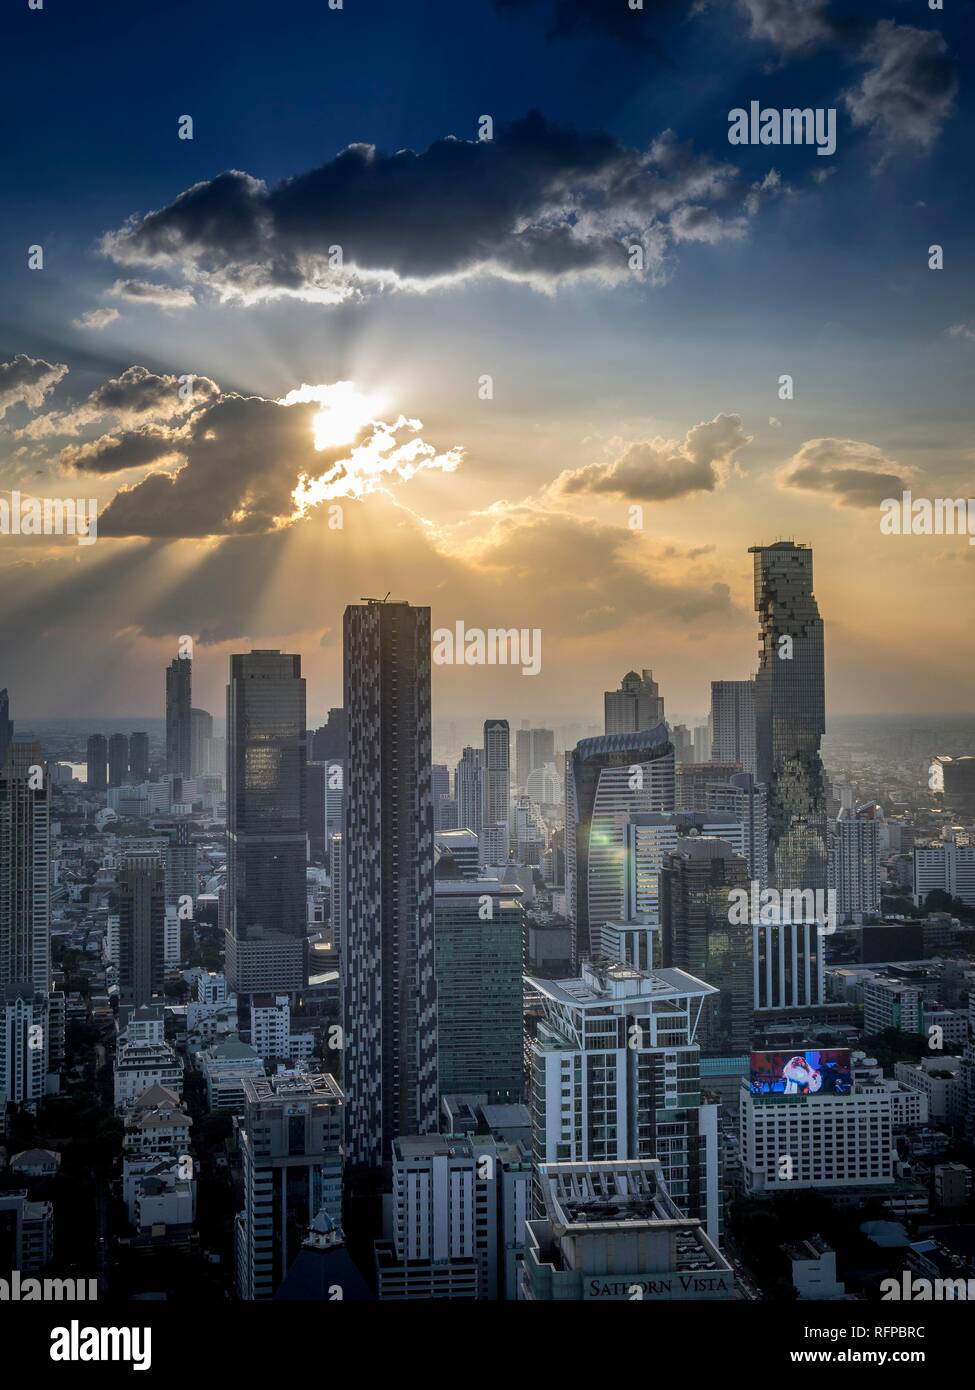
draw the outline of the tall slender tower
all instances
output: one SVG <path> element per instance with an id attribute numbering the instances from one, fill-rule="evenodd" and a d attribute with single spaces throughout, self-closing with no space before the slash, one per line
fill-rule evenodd
<path id="1" fill-rule="evenodd" d="M 485 721 L 483 733 L 484 740 L 482 834 L 482 863 L 503 863 L 507 861 L 509 849 L 510 779 L 510 731 L 507 719 Z"/>
<path id="2" fill-rule="evenodd" d="M 227 702 L 228 931 L 226 960 L 228 977 L 239 994 L 297 992 L 307 984 L 306 813 L 306 693 L 300 657 L 275 650 L 257 650 L 231 657 Z"/>
<path id="3" fill-rule="evenodd" d="M 87 785 L 89 789 L 104 791 L 108 785 L 108 743 L 105 735 L 96 733 L 89 736 L 87 742 Z"/>
<path id="4" fill-rule="evenodd" d="M 178 655 L 166 669 L 166 767 L 169 774 L 189 778 L 192 774 L 192 716 L 191 712 L 192 660 L 189 655 Z"/>
<path id="5" fill-rule="evenodd" d="M 779 889 L 827 887 L 825 782 L 819 747 L 825 728 L 823 624 L 813 592 L 813 557 L 810 547 L 792 542 L 777 542 L 769 546 L 754 546 L 755 607 L 759 615 L 761 649 L 755 688 L 757 779 L 768 787 L 769 883 Z"/>
<path id="6" fill-rule="evenodd" d="M 344 705 L 348 718 L 348 760 L 346 784 L 346 903 L 344 944 L 345 1074 L 348 1160 L 375 1168 L 389 1158 L 393 1138 L 437 1131 L 437 1021 L 433 947 L 434 844 L 431 787 L 430 609 L 402 602 L 370 601 L 346 609 L 344 621 Z"/>
<path id="7" fill-rule="evenodd" d="M 457 803 L 457 828 L 470 830 L 480 836 L 483 819 L 482 811 L 483 803 L 483 750 L 469 746 L 464 748 L 461 760 L 457 764 L 455 774 L 455 795 Z"/>
<path id="8" fill-rule="evenodd" d="M 711 759 L 716 762 L 736 762 L 741 764 L 743 771 L 755 774 L 755 709 L 754 696 L 755 680 L 751 679 L 742 681 L 711 681 Z"/>
<path id="9" fill-rule="evenodd" d="M 11 743 L 4 766 L 0 770 L 0 990 L 12 986 L 29 986 L 34 993 L 48 995 L 50 967 L 50 782 L 39 743 Z"/>
<path id="10" fill-rule="evenodd" d="M 136 1007 L 147 1004 L 163 995 L 165 971 L 165 903 L 163 862 L 157 854 L 127 856 L 123 862 L 118 882 L 119 954 L 118 968 L 121 1004 Z"/>
<path id="11" fill-rule="evenodd" d="M 8 750 L 13 738 L 14 725 L 9 716 L 9 700 L 7 688 L 2 688 L 0 692 L 0 770 L 5 765 Z"/>

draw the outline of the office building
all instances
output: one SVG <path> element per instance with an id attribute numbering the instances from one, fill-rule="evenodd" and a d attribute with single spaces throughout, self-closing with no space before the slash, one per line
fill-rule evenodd
<path id="1" fill-rule="evenodd" d="M 39 743 L 11 743 L 5 764 L 0 770 L 0 989 L 8 986 L 27 987 L 31 994 L 48 994 L 50 979 L 51 809 L 50 781 Z"/>
<path id="2" fill-rule="evenodd" d="M 188 778 L 192 776 L 192 661 L 187 654 L 175 657 L 166 670 L 166 770 L 170 775 Z"/>
<path id="3" fill-rule="evenodd" d="M 314 761 L 326 762 L 334 760 L 344 761 L 347 755 L 348 737 L 348 720 L 345 710 L 341 708 L 331 708 L 328 713 L 326 723 L 314 731 L 311 737 L 311 756 Z"/>
<path id="4" fill-rule="evenodd" d="M 217 770 L 211 767 L 210 756 L 210 745 L 213 738 L 213 717 L 208 711 L 191 707 L 190 716 L 190 776 L 196 778 Z"/>
<path id="5" fill-rule="evenodd" d="M 942 795 L 944 808 L 970 814 L 975 812 L 975 757 L 968 755 L 957 757 L 938 755 L 929 766 L 929 786 L 934 793 Z"/>
<path id="6" fill-rule="evenodd" d="M 819 749 L 825 726 L 825 693 L 823 624 L 813 592 L 813 556 L 808 546 L 785 541 L 749 549 L 754 556 L 755 605 L 760 623 L 760 663 L 755 686 L 756 734 L 756 776 L 767 787 L 769 828 L 769 882 L 780 891 L 789 888 L 825 888 L 827 882 L 824 772 Z"/>
<path id="7" fill-rule="evenodd" d="M 438 868 L 443 860 L 449 859 L 460 875 L 466 879 L 477 879 L 479 874 L 479 856 L 478 837 L 473 831 L 463 829 L 436 832 L 434 839 L 435 864 Z"/>
<path id="8" fill-rule="evenodd" d="M 484 722 L 484 763 L 481 781 L 484 797 L 484 804 L 481 810 L 481 824 L 486 830 L 499 824 L 508 824 L 508 812 L 510 804 L 510 782 L 512 775 L 510 768 L 510 738 L 507 719 L 492 719 Z"/>
<path id="9" fill-rule="evenodd" d="M 257 650 L 231 657 L 227 702 L 228 772 L 227 804 L 229 929 L 226 940 L 226 971 L 235 994 L 297 992 L 307 983 L 306 906 L 306 794 L 305 689 L 300 657 L 275 650 Z"/>
<path id="10" fill-rule="evenodd" d="M 344 623 L 344 706 L 349 718 L 346 793 L 346 929 L 342 950 L 345 1022 L 344 1082 L 347 1098 L 347 1153 L 350 1162 L 376 1167 L 389 1159 L 392 1138 L 437 1130 L 437 1021 L 433 918 L 434 853 L 431 790 L 430 609 L 396 601 L 369 601 L 346 609 Z"/>
<path id="11" fill-rule="evenodd" d="M 108 785 L 108 745 L 106 737 L 101 734 L 93 734 L 88 737 L 87 746 L 86 784 L 90 790 L 105 791 Z"/>
<path id="12" fill-rule="evenodd" d="M 710 791 L 730 785 L 732 778 L 742 773 L 741 764 L 736 762 L 724 763 L 710 761 L 698 763 L 678 763 L 676 768 L 675 805 L 678 811 L 703 811 L 708 809 Z"/>
<path id="13" fill-rule="evenodd" d="M 146 732 L 138 731 L 131 734 L 129 742 L 129 776 L 133 784 L 139 784 L 148 781 L 150 768 L 149 755 L 149 738 Z"/>
<path id="14" fill-rule="evenodd" d="M 9 698 L 7 689 L 3 687 L 0 691 L 0 769 L 5 765 L 9 747 L 13 739 L 14 725 L 9 716 Z"/>
<path id="15" fill-rule="evenodd" d="M 745 680 L 720 680 L 711 682 L 711 743 L 710 756 L 716 763 L 738 763 L 745 773 L 756 774 L 755 735 L 755 679 Z"/>
<path id="16" fill-rule="evenodd" d="M 718 991 L 678 969 L 661 969 L 648 973 L 620 964 L 583 964 L 581 977 L 556 981 L 526 975 L 527 988 L 538 998 L 540 1012 L 534 1037 L 526 1036 L 533 1118 L 533 1160 L 535 1167 L 552 1162 L 612 1162 L 623 1159 L 660 1159 L 668 1189 L 684 1214 L 701 1220 L 714 1241 L 720 1234 L 720 1192 L 716 1105 L 702 1104 L 698 1030 L 705 1002 Z"/>
<path id="17" fill-rule="evenodd" d="M 271 1298 L 299 1253 L 305 1233 L 320 1212 L 339 1224 L 342 1205 L 342 1145 L 344 1110 L 342 1091 L 330 1075 L 316 1071 L 304 1071 L 265 1078 L 244 1077 L 244 1115 L 236 1121 L 236 1134 L 243 1161 L 244 1210 L 236 1218 L 237 1297 L 247 1301 Z"/>
<path id="18" fill-rule="evenodd" d="M 163 852 L 165 887 L 165 900 L 167 904 L 179 905 L 181 899 L 189 898 L 192 906 L 197 897 L 198 885 L 196 869 L 197 851 L 192 839 L 191 826 L 186 822 L 179 822 L 171 832 Z"/>
<path id="19" fill-rule="evenodd" d="M 403 1137 L 392 1142 L 392 1195 L 388 1204 L 387 1237 L 376 1245 L 376 1271 L 380 1299 L 472 1299 L 495 1300 L 509 1296 L 504 1276 L 506 1248 L 504 1218 L 506 1204 L 527 1217 L 531 1169 L 525 1152 L 490 1135 L 462 1137 L 450 1136 Z"/>
<path id="20" fill-rule="evenodd" d="M 539 728 L 523 728 L 515 732 L 515 781 L 518 792 L 527 792 L 528 779 L 532 772 L 555 763 L 555 753 L 554 730 Z"/>
<path id="21" fill-rule="evenodd" d="M 864 1021 L 864 1032 L 867 1036 L 883 1032 L 889 1029 L 915 1034 L 922 1034 L 924 996 L 922 988 L 904 981 L 878 976 L 864 980 L 862 988 Z"/>
<path id="22" fill-rule="evenodd" d="M 876 802 L 862 803 L 855 808 L 841 808 L 833 829 L 829 847 L 829 886 L 836 891 L 836 907 L 839 923 L 861 923 L 880 916 L 882 864 L 880 845 L 880 831 L 884 816 Z"/>
<path id="23" fill-rule="evenodd" d="M 591 953 L 594 932 L 605 922 L 623 918 L 626 877 L 625 827 L 632 814 L 674 810 L 674 756 L 665 724 L 647 730 L 584 740 L 566 756 L 566 913 L 572 929 L 572 959 L 576 964 Z"/>
<path id="24" fill-rule="evenodd" d="M 698 1038 L 702 1053 L 714 1056 L 727 1056 L 749 1051 L 752 1039 L 752 935 L 749 923 L 731 921 L 730 896 L 735 889 L 749 891 L 748 865 L 727 841 L 707 836 L 685 837 L 680 846 L 666 855 L 661 873 L 661 926 L 663 962 L 715 987 L 720 992 L 706 1001 Z"/>
<path id="25" fill-rule="evenodd" d="M 766 789 L 748 772 L 734 774 L 727 783 L 708 782 L 705 787 L 706 809 L 710 817 L 716 814 L 732 816 L 742 827 L 743 838 L 741 848 L 736 845 L 736 852 L 743 854 L 748 865 L 750 878 L 763 890 L 768 887 L 768 813 Z"/>
<path id="26" fill-rule="evenodd" d="M 751 1094 L 746 1082 L 741 1087 L 739 1105 L 739 1134 L 743 1184 L 749 1196 L 814 1189 L 827 1192 L 842 1187 L 875 1188 L 893 1183 L 897 1158 L 893 1135 L 895 1106 L 894 1094 L 881 1082 L 854 1083 L 850 1093 Z"/>
<path id="27" fill-rule="evenodd" d="M 434 956 L 437 993 L 439 1090 L 441 1095 L 467 1090 L 486 1093 L 492 1100 L 519 1101 L 523 1092 L 522 973 L 524 954 L 525 916 L 519 888 L 495 880 L 439 877 L 435 879 L 434 916 Z"/>
<path id="28" fill-rule="evenodd" d="M 538 1172 L 542 1201 L 540 1218 L 528 1221 L 522 1296 L 525 1301 L 622 1301 L 659 1302 L 729 1299 L 737 1296 L 734 1272 L 697 1219 L 688 1217 L 668 1191 L 663 1164 L 649 1159 L 621 1161 L 544 1163 Z"/>
<path id="29" fill-rule="evenodd" d="M 476 836 L 481 832 L 483 815 L 483 750 L 466 746 L 455 770 L 455 799 L 457 803 L 457 828 L 471 830 Z"/>
<path id="30" fill-rule="evenodd" d="M 6 1104 L 24 1107 L 32 1113 L 48 1092 L 49 1046 L 48 1012 L 49 996 L 36 991 L 26 982 L 20 985 L 8 985 L 0 988 L 0 1132 Z"/>
<path id="31" fill-rule="evenodd" d="M 657 922 L 660 905 L 660 888 L 659 877 L 667 855 L 681 845 L 685 837 L 708 836 L 728 841 L 736 855 L 745 855 L 745 827 L 733 814 L 670 812 L 635 813 L 629 816 L 625 829 L 626 878 L 624 908 L 626 918 L 648 916 Z"/>
<path id="32" fill-rule="evenodd" d="M 659 686 L 653 679 L 652 671 L 645 669 L 639 674 L 632 670 L 623 677 L 619 690 L 604 693 L 605 735 L 630 734 L 653 728 L 664 720 L 664 700 L 659 694 Z"/>
<path id="33" fill-rule="evenodd" d="M 119 950 L 118 975 L 121 1004 L 128 1006 L 141 1006 L 163 996 L 166 964 L 165 917 L 166 900 L 163 864 L 158 855 L 130 855 L 123 860 L 118 881 Z"/>
<path id="34" fill-rule="evenodd" d="M 969 907 L 975 906 L 975 846 L 958 844 L 953 833 L 948 831 L 949 837 L 943 844 L 915 848 L 913 853 L 914 873 L 914 899 L 918 906 L 923 906 L 929 893 L 939 891 L 960 899 Z"/>
<path id="35" fill-rule="evenodd" d="M 108 783 L 110 787 L 119 787 L 129 783 L 129 741 L 127 735 L 120 733 L 116 733 L 111 735 L 108 741 Z"/>

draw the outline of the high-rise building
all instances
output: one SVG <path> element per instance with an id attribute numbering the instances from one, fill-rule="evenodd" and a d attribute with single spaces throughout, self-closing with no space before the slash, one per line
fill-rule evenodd
<path id="1" fill-rule="evenodd" d="M 522 728 L 516 732 L 516 761 L 515 778 L 518 791 L 526 792 L 528 779 L 532 772 L 555 762 L 555 753 L 554 730 L 542 728 Z"/>
<path id="2" fill-rule="evenodd" d="M 192 777 L 192 659 L 187 655 L 180 655 L 172 660 L 166 671 L 166 769 L 169 774 L 187 778 Z"/>
<path id="3" fill-rule="evenodd" d="M 344 621 L 344 707 L 350 719 L 346 784 L 346 924 L 343 948 L 345 1029 L 344 1080 L 347 1097 L 347 1155 L 351 1162 L 376 1168 L 389 1159 L 393 1137 L 437 1131 L 437 1021 L 433 918 L 434 849 L 431 790 L 430 609 L 396 601 L 369 601 L 346 609 Z"/>
<path id="4" fill-rule="evenodd" d="M 660 899 L 659 877 L 669 853 L 679 848 L 686 837 L 707 836 L 720 838 L 728 842 L 736 854 L 745 855 L 745 828 L 735 816 L 728 812 L 698 813 L 672 812 L 633 813 L 629 816 L 625 831 L 626 867 L 626 889 L 624 903 L 624 919 L 647 917 L 659 921 Z"/>
<path id="5" fill-rule="evenodd" d="M 136 784 L 142 783 L 149 780 L 149 741 L 147 732 L 139 731 L 131 734 L 129 745 L 129 772 L 131 781 Z"/>
<path id="6" fill-rule="evenodd" d="M 455 797 L 457 804 L 457 829 L 470 829 L 476 836 L 480 834 L 483 818 L 482 812 L 483 796 L 483 750 L 466 746 L 455 770 Z"/>
<path id="7" fill-rule="evenodd" d="M 674 810 L 674 759 L 666 725 L 658 724 L 651 729 L 584 740 L 566 755 L 566 911 L 572 931 L 572 960 L 577 963 L 592 951 L 594 934 L 604 922 L 617 921 L 623 916 L 626 875 L 625 830 L 630 814 Z"/>
<path id="8" fill-rule="evenodd" d="M 942 795 L 945 808 L 970 814 L 975 812 L 975 757 L 968 755 L 957 757 L 938 754 L 930 764 L 928 782 L 932 792 Z"/>
<path id="9" fill-rule="evenodd" d="M 189 897 L 194 904 L 198 891 L 196 868 L 197 851 L 192 839 L 190 823 L 181 820 L 170 834 L 164 853 L 165 889 L 165 903 L 177 906 L 181 898 Z"/>
<path id="10" fill-rule="evenodd" d="M 675 968 L 645 972 L 620 963 L 597 966 L 584 962 L 581 978 L 555 980 L 526 976 L 527 987 L 539 997 L 541 1013 L 534 1038 L 525 1037 L 531 1079 L 534 1168 L 553 1162 L 611 1162 L 623 1159 L 659 1159 L 669 1192 L 684 1214 L 701 1220 L 713 1241 L 720 1235 L 720 1191 L 716 1104 L 702 1103 L 697 1029 L 704 1002 L 716 993 L 714 987 Z"/>
<path id="11" fill-rule="evenodd" d="M 717 762 L 739 763 L 745 772 L 756 774 L 755 749 L 755 679 L 745 680 L 720 680 L 711 682 L 711 759 Z"/>
<path id="12" fill-rule="evenodd" d="M 457 874 L 465 879 L 477 879 L 479 874 L 479 858 L 478 837 L 470 830 L 435 831 L 435 868 L 439 872 L 439 866 L 448 856 Z"/>
<path id="13" fill-rule="evenodd" d="M 316 761 L 344 760 L 347 754 L 348 732 L 348 721 L 346 711 L 341 708 L 333 708 L 329 710 L 326 723 L 312 733 L 312 758 Z"/>
<path id="14" fill-rule="evenodd" d="M 107 789 L 108 783 L 108 746 L 106 737 L 101 734 L 93 734 L 88 737 L 87 744 L 87 756 L 86 781 L 89 789 L 103 791 Z"/>
<path id="15" fill-rule="evenodd" d="M 226 966 L 232 989 L 238 994 L 297 992 L 307 983 L 306 816 L 306 768 L 305 689 L 300 657 L 275 650 L 256 650 L 231 657 L 227 697 L 228 781 L 227 795 L 229 924 Z"/>
<path id="16" fill-rule="evenodd" d="M 321 1211 L 338 1225 L 342 1206 L 342 1148 L 344 1113 L 342 1092 L 331 1075 L 314 1070 L 266 1077 L 243 1076 L 244 1114 L 235 1124 L 243 1165 L 244 1208 L 235 1222 L 237 1296 L 246 1301 L 271 1298 L 300 1252 L 304 1234 Z"/>
<path id="17" fill-rule="evenodd" d="M 748 1052 L 752 1039 L 752 932 L 748 922 L 733 922 L 729 910 L 730 893 L 735 889 L 749 889 L 748 866 L 727 841 L 707 836 L 685 837 L 678 848 L 667 855 L 661 874 L 661 921 L 664 965 L 677 968 L 714 986 L 720 992 L 707 1000 L 702 1017 L 700 1042 L 702 1053 L 718 1057 Z"/>
<path id="18" fill-rule="evenodd" d="M 399 1138 L 392 1144 L 392 1187 L 389 1238 L 376 1243 L 377 1280 L 380 1300 L 451 1298 L 493 1300 L 514 1295 L 513 1281 L 506 1277 L 513 1252 L 508 1248 L 506 1218 L 513 1213 L 526 1217 L 531 1168 L 526 1155 L 516 1144 L 500 1142 L 492 1135 L 461 1137 L 453 1135 Z"/>
<path id="19" fill-rule="evenodd" d="M 914 875 L 914 896 L 916 904 L 923 906 L 929 893 L 939 891 L 960 899 L 968 906 L 975 906 L 975 846 L 959 844 L 950 831 L 948 837 L 943 844 L 915 848 L 913 853 Z"/>
<path id="20" fill-rule="evenodd" d="M 328 838 L 327 819 L 327 783 L 328 767 L 324 762 L 308 761 L 306 765 L 306 781 L 307 827 L 310 859 L 314 863 L 320 863 L 325 853 Z"/>
<path id="21" fill-rule="evenodd" d="M 49 996 L 36 991 L 26 982 L 0 987 L 0 1100 L 5 1112 L 8 1104 L 34 1111 L 47 1092 L 47 1078 L 49 1050 L 48 1010 Z"/>
<path id="22" fill-rule="evenodd" d="M 484 750 L 482 783 L 483 795 L 482 828 L 498 835 L 500 826 L 508 824 L 510 805 L 510 736 L 508 720 L 491 720 L 484 723 Z M 508 855 L 507 832 L 505 828 L 503 845 L 497 844 L 492 858 L 482 858 L 482 863 L 502 863 L 507 861 Z"/>
<path id="23" fill-rule="evenodd" d="M 31 994 L 48 995 L 50 982 L 51 802 L 50 780 L 39 743 L 11 743 L 6 762 L 0 772 L 0 987 L 28 987 Z"/>
<path id="24" fill-rule="evenodd" d="M 743 841 L 741 850 L 735 849 L 744 855 L 749 868 L 750 877 L 757 882 L 760 890 L 768 888 L 768 814 L 766 789 L 748 772 L 732 775 L 728 783 L 708 783 L 705 787 L 707 815 L 730 814 L 742 825 Z"/>
<path id="25" fill-rule="evenodd" d="M 706 761 L 691 763 L 678 763 L 676 769 L 676 807 L 678 811 L 700 812 L 707 809 L 709 789 L 713 786 L 728 785 L 733 777 L 742 772 L 741 764 L 736 762 L 724 763 Z"/>
<path id="26" fill-rule="evenodd" d="M 880 915 L 881 905 L 881 872 L 880 831 L 883 818 L 880 808 L 875 802 L 861 804 L 855 808 L 842 808 L 836 821 L 830 841 L 830 886 L 836 890 L 836 908 L 839 921 L 860 923 Z"/>
<path id="27" fill-rule="evenodd" d="M 769 880 L 776 889 L 827 887 L 825 781 L 819 746 L 825 729 L 824 654 L 823 624 L 813 592 L 813 555 L 807 546 L 784 541 L 750 548 L 754 557 L 755 603 L 760 625 L 760 663 L 755 686 L 756 734 L 756 776 L 767 787 L 769 826 Z"/>
<path id="28" fill-rule="evenodd" d="M 659 694 L 659 686 L 653 679 L 652 670 L 643 669 L 641 673 L 630 671 L 623 677 L 618 691 L 604 692 L 605 735 L 628 734 L 653 728 L 664 719 L 664 700 Z"/>
<path id="29" fill-rule="evenodd" d="M 127 735 L 119 732 L 111 735 L 108 741 L 108 782 L 110 787 L 118 787 L 127 783 L 129 779 L 129 741 Z"/>
<path id="30" fill-rule="evenodd" d="M 330 878 L 329 913 L 332 947 L 339 961 L 340 968 L 344 971 L 344 964 L 341 957 L 342 944 L 344 933 L 345 881 L 345 862 L 342 834 L 335 834 L 330 837 L 328 845 L 328 858 Z"/>
<path id="31" fill-rule="evenodd" d="M 9 698 L 7 689 L 3 687 L 0 691 L 0 769 L 5 765 L 9 747 L 13 739 L 14 725 L 9 716 Z"/>
<path id="32" fill-rule="evenodd" d="M 166 901 L 163 865 L 159 855 L 128 855 L 122 865 L 118 881 L 119 950 L 118 972 L 121 1004 L 137 1008 L 163 996 L 165 973 L 165 911 Z"/>
<path id="33" fill-rule="evenodd" d="M 194 778 L 202 776 L 212 771 L 210 763 L 210 746 L 213 735 L 213 717 L 208 711 L 191 707 L 190 718 L 190 738 L 191 742 L 190 759 L 190 775 Z"/>
<path id="34" fill-rule="evenodd" d="M 460 1091 L 483 1092 L 493 1100 L 518 1102 L 523 1092 L 522 977 L 525 923 L 519 887 L 485 879 L 437 877 L 435 881 L 434 919 L 437 996 L 439 1090 L 442 1095 Z"/>

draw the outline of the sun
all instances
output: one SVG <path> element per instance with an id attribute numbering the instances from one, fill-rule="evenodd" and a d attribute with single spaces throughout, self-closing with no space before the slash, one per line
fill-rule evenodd
<path id="1" fill-rule="evenodd" d="M 380 417 L 385 403 L 381 394 L 361 392 L 352 381 L 340 381 L 332 384 L 309 385 L 305 384 L 289 393 L 278 403 L 288 405 L 318 401 L 322 408 L 313 416 L 314 448 L 319 451 L 353 443 L 361 431 L 372 421 Z"/>

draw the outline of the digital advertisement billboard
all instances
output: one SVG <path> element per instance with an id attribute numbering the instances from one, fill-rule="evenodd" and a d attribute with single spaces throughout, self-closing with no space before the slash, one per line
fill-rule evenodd
<path id="1" fill-rule="evenodd" d="M 806 1096 L 819 1094 L 848 1095 L 853 1090 L 849 1049 L 815 1049 L 803 1051 L 752 1052 L 750 1060 L 749 1087 L 751 1094 L 784 1097 Z"/>

